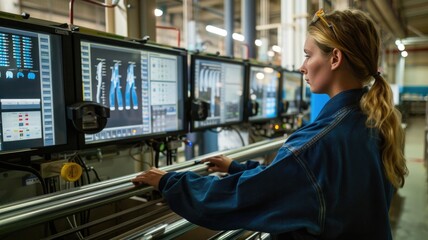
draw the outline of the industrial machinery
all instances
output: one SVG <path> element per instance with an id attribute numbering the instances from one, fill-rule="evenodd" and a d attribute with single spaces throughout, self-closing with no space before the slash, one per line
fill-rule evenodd
<path id="1" fill-rule="evenodd" d="M 233 239 L 250 233 L 238 230 L 219 233 L 197 227 L 176 215 L 164 204 L 161 197 L 150 187 L 135 187 L 130 181 L 136 174 L 132 174 L 121 177 L 88 185 L 82 187 L 45 195 L 1 206 L 0 211 L 0 236 L 4 239 L 23 239 L 32 235 L 36 239 L 77 239 L 104 239 L 109 238 L 124 239 L 190 239 L 187 234 L 202 236 L 203 239 L 213 237 L 212 239 Z M 241 148 L 208 154 L 185 162 L 163 167 L 161 169 L 167 171 L 193 171 L 203 175 L 208 174 L 206 164 L 195 164 L 201 159 L 215 155 L 222 154 L 239 161 L 244 161 L 274 152 L 284 143 L 284 137 L 273 140 L 268 140 L 245 146 Z M 245 239 L 265 239 L 263 234 L 252 233 Z M 50 234 L 45 235 L 46 228 L 50 229 Z"/>

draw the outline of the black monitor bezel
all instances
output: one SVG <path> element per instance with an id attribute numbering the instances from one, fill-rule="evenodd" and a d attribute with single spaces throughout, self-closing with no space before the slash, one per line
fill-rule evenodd
<path id="1" fill-rule="evenodd" d="M 227 57 L 208 55 L 210 54 L 193 53 L 195 54 L 190 54 L 190 98 L 191 100 L 195 99 L 195 60 L 205 60 L 214 61 L 239 65 L 243 66 L 243 71 L 242 75 L 243 79 L 243 97 L 241 103 L 242 115 L 241 120 L 214 125 L 211 126 L 195 127 L 195 121 L 189 117 L 190 132 L 194 132 L 221 127 L 225 127 L 245 122 L 245 98 L 246 94 L 245 90 L 246 88 L 245 73 L 246 72 L 245 67 L 245 62 L 241 59 Z"/>
<path id="2" fill-rule="evenodd" d="M 0 151 L 0 160 L 7 160 L 31 157 L 37 155 L 43 155 L 61 152 L 73 151 L 77 150 L 77 137 L 70 121 L 67 120 L 67 115 L 66 107 L 75 101 L 72 65 L 73 64 L 72 57 L 72 48 L 71 33 L 68 29 L 57 26 L 50 22 L 38 19 L 25 19 L 21 16 L 7 13 L 0 13 L 1 24 L 2 27 L 48 34 L 53 35 L 61 36 L 62 52 L 62 63 L 63 85 L 64 109 L 64 121 L 66 121 L 66 143 L 50 146 L 45 146 L 12 150 L 8 151 Z"/>
<path id="3" fill-rule="evenodd" d="M 246 102 L 245 106 L 247 106 L 245 110 L 246 110 L 246 121 L 250 123 L 263 123 L 278 119 L 280 116 L 279 109 L 280 111 L 280 94 L 281 86 L 282 72 L 282 68 L 279 66 L 277 66 L 269 64 L 265 64 L 257 62 L 258 63 L 252 62 L 248 62 L 246 65 L 246 98 L 245 97 Z M 252 66 L 257 67 L 268 67 L 273 69 L 279 73 L 281 75 L 277 79 L 278 82 L 277 87 L 276 105 L 276 109 L 277 113 L 275 117 L 265 118 L 250 119 L 249 113 L 250 95 L 250 78 L 251 68 Z"/>
<path id="4" fill-rule="evenodd" d="M 284 72 L 289 73 L 298 74 L 302 77 L 299 78 L 301 79 L 300 84 L 300 92 L 299 90 L 300 97 L 300 101 L 303 101 L 303 92 L 304 82 L 303 75 L 300 71 L 294 70 L 292 70 L 282 69 L 281 75 L 280 88 L 280 92 L 281 90 L 282 92 L 284 83 L 286 80 Z M 298 112 L 296 113 L 279 112 L 280 117 L 284 117 L 286 116 L 298 114 L 302 111 L 300 102 L 296 103 L 298 104 L 297 108 Z M 282 94 L 279 95 L 280 104 L 282 105 L 283 103 Z M 298 101 L 298 99 L 295 99 L 295 101 Z"/>
<path id="5" fill-rule="evenodd" d="M 187 51 L 180 48 L 173 48 L 152 44 L 142 43 L 125 38 L 120 36 L 102 33 L 95 32 L 93 34 L 74 32 L 73 31 L 72 36 L 74 52 L 74 62 L 76 97 L 77 101 L 82 101 L 83 99 L 81 60 L 80 48 L 82 40 L 101 44 L 112 45 L 128 48 L 132 48 L 137 50 L 150 51 L 165 54 L 170 54 L 178 56 L 182 62 L 182 94 L 183 99 L 182 114 L 182 129 L 180 130 L 141 135 L 133 137 L 117 139 L 109 139 L 101 142 L 91 143 L 85 143 L 85 134 L 79 132 L 78 143 L 79 148 L 83 149 L 87 149 L 117 144 L 129 144 L 143 141 L 153 139 L 163 138 L 169 136 L 177 136 L 182 135 L 188 132 L 188 120 L 187 111 L 188 113 L 187 104 L 188 100 L 187 91 Z"/>

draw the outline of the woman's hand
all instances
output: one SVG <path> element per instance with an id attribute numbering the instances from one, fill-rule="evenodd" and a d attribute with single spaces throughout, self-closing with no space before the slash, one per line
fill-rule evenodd
<path id="1" fill-rule="evenodd" d="M 166 174 L 167 172 L 154 168 L 150 169 L 150 170 L 143 172 L 137 176 L 133 179 L 131 179 L 131 183 L 132 182 L 137 186 L 142 184 L 146 184 L 152 186 L 157 190 L 158 190 L 159 183 L 162 176 Z"/>
<path id="2" fill-rule="evenodd" d="M 201 164 L 202 163 L 208 162 L 208 171 L 213 172 L 228 172 L 229 167 L 231 164 L 233 160 L 223 155 L 217 155 L 219 156 L 215 156 L 211 157 L 201 160 Z"/>

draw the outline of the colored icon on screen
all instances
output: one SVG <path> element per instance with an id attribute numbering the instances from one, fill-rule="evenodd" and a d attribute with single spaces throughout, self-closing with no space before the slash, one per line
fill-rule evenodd
<path id="1" fill-rule="evenodd" d="M 6 79 L 11 78 L 13 78 L 13 74 L 12 71 L 7 71 L 6 74 Z"/>
<path id="2" fill-rule="evenodd" d="M 29 73 L 28 74 L 28 79 L 33 80 L 35 79 L 35 73 L 31 72 Z"/>
<path id="3" fill-rule="evenodd" d="M 18 72 L 17 74 L 17 78 L 24 78 L 24 74 L 22 72 Z"/>

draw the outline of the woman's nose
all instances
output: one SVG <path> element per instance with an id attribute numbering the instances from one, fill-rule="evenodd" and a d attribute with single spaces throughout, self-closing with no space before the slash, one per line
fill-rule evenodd
<path id="1" fill-rule="evenodd" d="M 306 74 L 306 72 L 303 66 L 303 64 L 299 69 L 299 70 L 302 74 Z"/>

